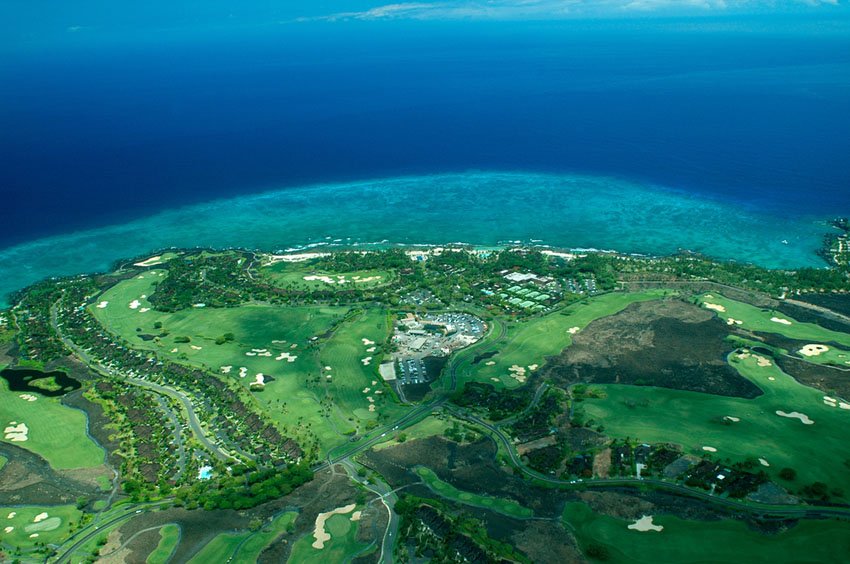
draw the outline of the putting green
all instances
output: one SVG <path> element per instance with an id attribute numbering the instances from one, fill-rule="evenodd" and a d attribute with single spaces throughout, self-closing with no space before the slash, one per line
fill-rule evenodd
<path id="1" fill-rule="evenodd" d="M 350 520 L 353 514 L 365 508 L 357 506 L 352 513 L 332 515 L 325 523 L 325 531 L 332 537 L 325 542 L 322 549 L 313 548 L 312 544 L 316 540 L 312 529 L 293 545 L 288 562 L 294 564 L 325 564 L 331 562 L 349 562 L 355 557 L 367 551 L 370 545 L 357 541 L 357 533 L 359 526 L 359 522 Z M 371 543 L 376 547 L 377 543 Z"/>
<path id="2" fill-rule="evenodd" d="M 617 385 L 594 385 L 604 397 L 586 399 L 581 405 L 594 424 L 603 424 L 607 435 L 618 438 L 629 438 L 652 443 L 671 442 L 679 444 L 692 454 L 705 454 L 704 446 L 716 448 L 716 458 L 738 461 L 751 457 L 764 458 L 771 466 L 762 468 L 781 484 L 776 474 L 785 466 L 797 470 L 797 479 L 792 488 L 820 481 L 831 487 L 843 488 L 846 497 L 850 492 L 850 476 L 844 462 L 850 460 L 850 449 L 845 436 L 850 420 L 850 411 L 825 405 L 822 392 L 801 385 L 774 365 L 760 366 L 757 355 L 739 359 L 739 353 L 731 353 L 729 363 L 743 376 L 749 379 L 764 391 L 763 395 L 751 400 L 660 388 Z M 777 412 L 806 414 L 815 424 L 805 424 L 799 419 L 780 416 Z M 725 416 L 740 418 L 738 422 L 722 423 Z"/>
<path id="3" fill-rule="evenodd" d="M 0 540 L 3 544 L 25 550 L 39 543 L 47 544 L 60 543 L 69 535 L 71 521 L 77 521 L 83 514 L 73 506 L 13 506 L 11 507 L 0 507 Z M 11 526 L 11 531 L 5 532 Z"/>
<path id="4" fill-rule="evenodd" d="M 635 302 L 653 300 L 672 294 L 671 290 L 654 290 L 640 293 L 625 293 L 615 292 L 583 300 L 560 311 L 519 323 L 509 325 L 505 338 L 486 347 L 477 347 L 478 351 L 497 349 L 499 353 L 488 360 L 472 365 L 468 354 L 457 370 L 459 389 L 467 381 L 480 381 L 512 388 L 522 385 L 524 379 L 513 375 L 518 373 L 509 369 L 514 365 L 524 368 L 526 377 L 533 372 L 532 368 L 542 366 L 548 356 L 556 355 L 572 343 L 572 331 L 580 331 L 594 320 L 615 314 Z"/>
<path id="5" fill-rule="evenodd" d="M 838 521 L 803 521 L 781 533 L 766 535 L 750 529 L 744 522 L 732 520 L 708 521 L 692 521 L 666 515 L 653 516 L 653 524 L 662 526 L 664 530 L 643 532 L 627 528 L 632 522 L 594 513 L 587 505 L 575 502 L 567 504 L 563 516 L 563 523 L 574 533 L 582 551 L 600 554 L 600 546 L 607 555 L 606 562 L 661 564 L 666 563 L 729 563 L 736 562 L 759 563 L 788 562 L 835 562 L 850 552 L 850 523 Z"/>
<path id="6" fill-rule="evenodd" d="M 4 379 L 0 379 L 0 431 L 23 424 L 27 429 L 25 442 L 6 439 L 13 436 L 4 432 L 0 437 L 4 441 L 21 447 L 42 456 L 55 469 L 93 468 L 103 464 L 105 453 L 87 434 L 87 416 L 81 411 L 62 405 L 59 398 L 50 398 L 35 394 L 36 401 L 28 401 L 20 397 L 21 393 L 9 391 L 8 384 Z M 18 425 L 11 425 L 14 421 Z"/>

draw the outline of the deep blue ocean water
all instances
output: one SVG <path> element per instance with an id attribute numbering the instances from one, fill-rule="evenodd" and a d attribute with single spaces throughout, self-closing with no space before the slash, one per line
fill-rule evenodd
<path id="1" fill-rule="evenodd" d="M 85 29 L 70 31 L 52 43 L 0 44 L 0 185 L 4 209 L 0 240 L 0 293 L 43 277 L 102 268 L 121 256 L 169 245 L 253 245 L 276 249 L 331 237 L 364 241 L 493 243 L 510 239 L 540 239 L 553 244 L 657 252 L 686 248 L 777 267 L 820 263 L 812 254 L 829 218 L 850 212 L 850 32 L 837 22 L 772 25 L 761 20 L 702 22 L 671 20 L 637 24 L 626 22 L 322 22 L 215 29 L 162 28 L 155 33 L 91 37 Z M 358 192 L 369 178 L 368 205 Z M 259 214 L 258 206 L 279 211 L 275 217 Z M 570 196 L 579 177 L 582 197 Z M 603 226 L 586 215 L 608 218 Z"/>

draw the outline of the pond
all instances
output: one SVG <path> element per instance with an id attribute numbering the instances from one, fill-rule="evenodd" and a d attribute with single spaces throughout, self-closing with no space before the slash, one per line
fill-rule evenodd
<path id="1" fill-rule="evenodd" d="M 0 371 L 0 377 L 4 378 L 8 383 L 10 391 L 17 392 L 26 392 L 38 394 L 48 397 L 56 397 L 64 395 L 81 387 L 81 383 L 77 380 L 60 371 L 45 372 L 35 369 L 8 368 Z"/>

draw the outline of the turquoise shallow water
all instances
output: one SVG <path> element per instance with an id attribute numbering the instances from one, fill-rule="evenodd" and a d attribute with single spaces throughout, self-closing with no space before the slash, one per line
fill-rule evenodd
<path id="1" fill-rule="evenodd" d="M 605 177 L 490 172 L 408 177 L 350 183 L 318 185 L 226 199 L 171 210 L 123 224 L 47 238 L 0 250 L 0 291 L 4 295 L 46 277 L 107 270 L 114 261 L 168 247 L 222 247 L 235 246 L 274 250 L 310 245 L 371 243 L 398 244 L 462 242 L 485 246 L 513 241 L 534 242 L 558 247 L 612 249 L 624 252 L 665 254 L 688 248 L 718 258 L 751 262 L 768 267 L 824 266 L 815 254 L 828 227 L 825 218 L 791 217 L 788 213 L 748 208 L 734 202 L 712 199 L 685 192 Z"/>

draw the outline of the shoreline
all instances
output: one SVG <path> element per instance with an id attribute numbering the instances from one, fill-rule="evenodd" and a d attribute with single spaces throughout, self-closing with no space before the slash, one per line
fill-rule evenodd
<path id="1" fill-rule="evenodd" d="M 267 256 L 273 260 L 261 266 L 269 266 L 278 262 L 303 262 L 337 253 L 357 253 L 380 252 L 392 249 L 405 250 L 413 261 L 417 251 L 424 255 L 435 253 L 464 251 L 478 254 L 505 251 L 538 251 L 545 255 L 571 260 L 594 254 L 641 260 L 657 260 L 679 256 L 688 256 L 702 259 L 719 264 L 739 264 L 756 266 L 771 271 L 794 270 L 785 268 L 768 268 L 731 259 L 720 259 L 682 248 L 671 254 L 656 254 L 619 251 L 615 249 L 603 249 L 576 247 L 561 247 L 544 244 L 539 239 L 536 243 L 513 241 L 495 245 L 479 245 L 463 242 L 455 242 L 443 244 L 423 243 L 395 243 L 384 241 L 343 245 L 333 241 L 313 243 L 282 249 L 271 250 L 236 246 L 217 247 L 209 246 L 187 247 L 166 247 L 157 249 L 129 258 L 124 258 L 114 261 L 105 269 L 62 276 L 48 276 L 0 297 L 0 311 L 7 309 L 18 301 L 18 297 L 34 286 L 48 280 L 57 281 L 84 276 L 101 276 L 131 268 L 142 269 L 153 269 L 168 263 L 160 260 L 163 255 L 206 252 L 215 253 L 230 251 Z M 835 238 L 824 235 L 824 248 L 815 253 L 826 263 L 825 251 Z M 833 269 L 837 265 L 825 264 L 822 268 Z"/>
<path id="2" fill-rule="evenodd" d="M 610 253 L 639 257 L 668 256 L 687 251 L 717 260 L 777 269 L 827 266 L 822 250 L 825 238 L 832 238 L 837 232 L 831 219 L 801 216 L 779 221 L 771 213 L 743 209 L 735 203 L 695 193 L 603 176 L 492 172 L 403 177 L 309 186 L 241 196 L 167 210 L 136 221 L 54 236 L 0 250 L 0 308 L 7 295 L 43 279 L 106 271 L 113 264 L 132 256 L 148 258 L 161 249 L 237 249 L 266 252 L 397 248 L 429 248 L 454 245 L 498 249 L 519 245 L 561 251 Z"/>

